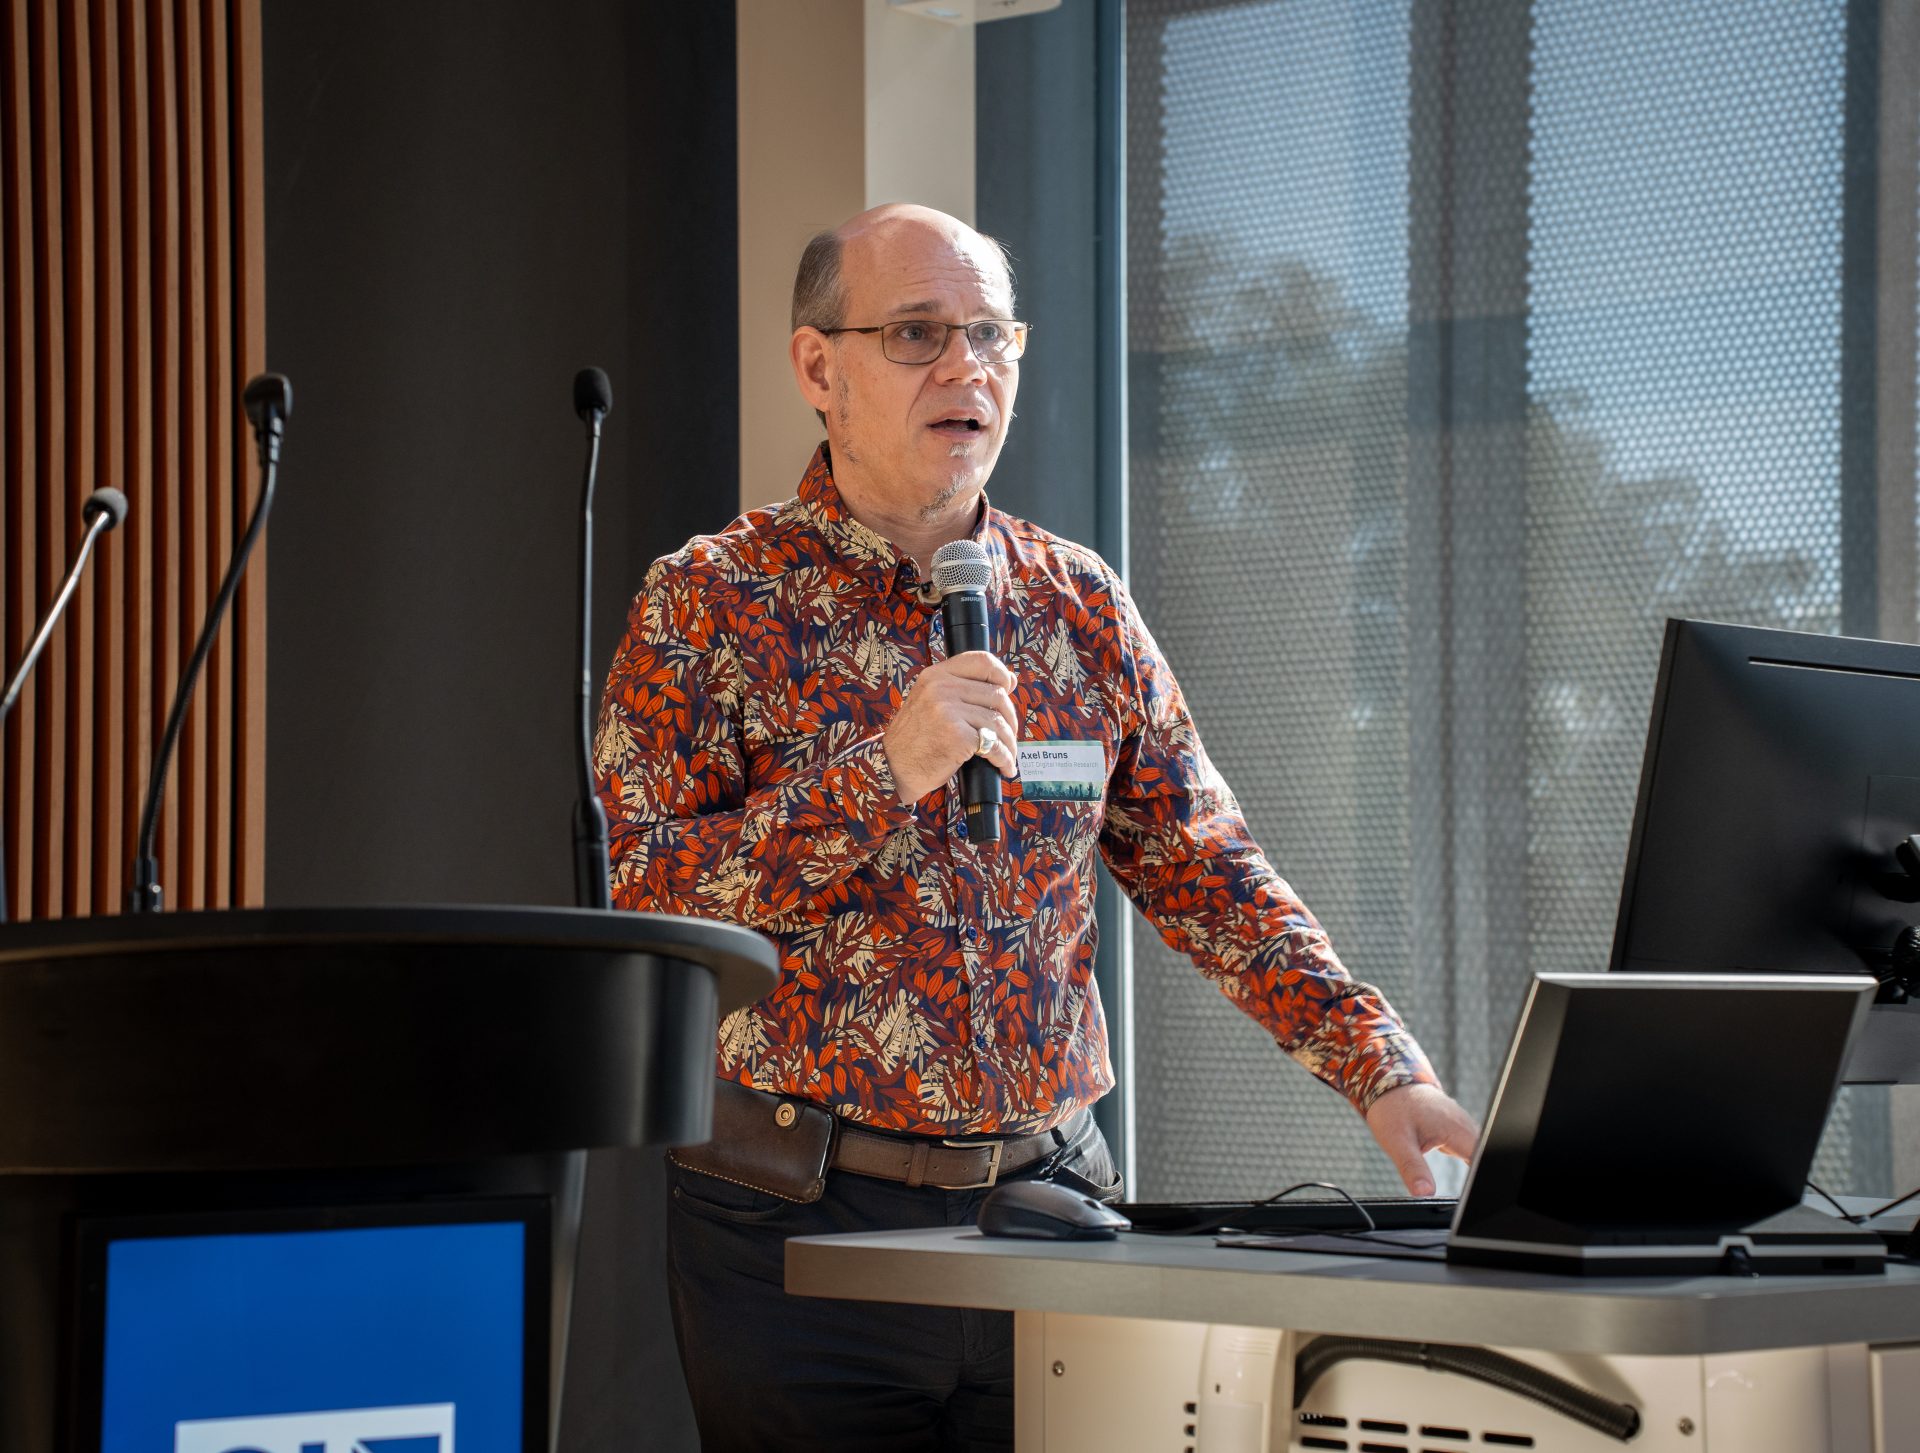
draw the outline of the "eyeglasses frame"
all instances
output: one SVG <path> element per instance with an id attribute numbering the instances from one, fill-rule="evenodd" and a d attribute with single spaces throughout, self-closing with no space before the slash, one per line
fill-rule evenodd
<path id="1" fill-rule="evenodd" d="M 859 327 L 845 326 L 829 328 L 815 327 L 815 331 L 829 337 L 847 333 L 866 334 L 880 334 L 883 358 L 900 366 L 923 367 L 937 362 L 943 356 L 955 330 L 961 331 L 966 335 L 969 350 L 975 360 L 984 366 L 997 366 L 1017 362 L 1025 353 L 1032 326 L 1023 320 L 994 318 L 979 319 L 965 325 L 946 323 L 940 319 L 896 319 L 888 324 Z M 941 340 L 939 348 L 930 358 L 916 362 L 895 359 L 886 352 L 886 329 L 912 323 L 941 327 L 946 330 Z M 989 323 L 1006 325 L 1019 329 L 1020 353 L 1011 358 L 989 360 L 981 357 L 971 331 L 975 327 Z"/>

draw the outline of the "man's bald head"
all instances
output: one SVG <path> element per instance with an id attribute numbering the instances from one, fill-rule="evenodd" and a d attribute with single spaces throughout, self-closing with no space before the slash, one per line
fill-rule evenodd
<path id="1" fill-rule="evenodd" d="M 849 271 L 857 271 L 869 256 L 907 239 L 910 234 L 939 237 L 960 251 L 976 254 L 983 265 L 995 268 L 1004 284 L 1010 312 L 1014 304 L 1011 259 L 1005 245 L 946 213 L 916 204 L 890 203 L 862 212 L 833 230 L 815 235 L 806 246 L 795 278 L 790 327 L 838 328 L 846 322 Z"/>
<path id="2" fill-rule="evenodd" d="M 1003 248 L 953 217 L 918 206 L 887 206 L 859 215 L 812 245 L 798 284 L 789 356 L 802 397 L 822 418 L 832 453 L 834 479 L 855 515 L 865 523 L 890 522 L 891 538 L 913 537 L 933 547 L 945 541 L 930 537 L 968 522 L 1004 442 L 1018 389 L 1022 334 L 999 331 L 1014 327 L 1010 273 Z M 904 364 L 888 354 L 890 337 L 910 356 Z"/>

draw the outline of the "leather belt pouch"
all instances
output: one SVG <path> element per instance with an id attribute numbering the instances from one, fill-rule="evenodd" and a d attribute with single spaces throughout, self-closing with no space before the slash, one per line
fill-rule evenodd
<path id="1" fill-rule="evenodd" d="M 715 1079 L 712 1140 L 704 1144 L 671 1148 L 667 1156 L 677 1167 L 716 1177 L 796 1203 L 816 1202 L 822 1195 L 837 1122 L 820 1104 L 765 1093 L 724 1079 Z"/>

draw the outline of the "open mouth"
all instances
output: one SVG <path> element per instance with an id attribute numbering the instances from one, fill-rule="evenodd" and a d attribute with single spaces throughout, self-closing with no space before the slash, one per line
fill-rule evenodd
<path id="1" fill-rule="evenodd" d="M 968 436 L 979 433 L 982 428 L 980 421 L 973 416 L 957 416 L 937 421 L 930 426 L 935 431 L 957 437 Z"/>

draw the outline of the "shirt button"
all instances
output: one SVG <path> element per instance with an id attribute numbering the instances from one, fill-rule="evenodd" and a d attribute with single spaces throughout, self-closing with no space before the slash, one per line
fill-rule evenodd
<path id="1" fill-rule="evenodd" d="M 963 839 L 968 837 L 968 829 L 966 823 L 962 822 L 956 826 L 956 836 Z"/>

